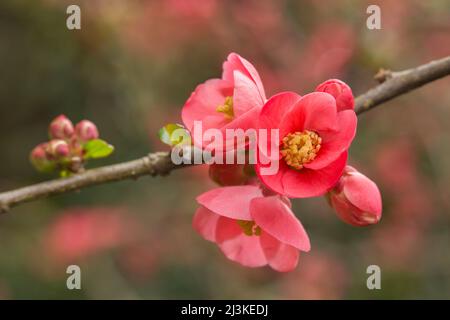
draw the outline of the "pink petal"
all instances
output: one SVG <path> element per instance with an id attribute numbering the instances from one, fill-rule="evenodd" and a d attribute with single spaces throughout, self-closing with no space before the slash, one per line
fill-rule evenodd
<path id="1" fill-rule="evenodd" d="M 243 129 L 244 131 L 248 129 L 255 129 L 257 125 L 257 118 L 260 111 L 260 109 L 258 108 L 252 108 L 247 111 L 238 117 L 235 118 L 230 122 L 225 125 L 220 129 L 224 131 L 224 135 L 226 132 L 223 130 L 228 129 Z"/>
<path id="2" fill-rule="evenodd" d="M 250 202 L 253 198 L 263 196 L 261 191 L 258 187 L 249 185 L 247 186 L 233 186 L 218 188 L 208 191 L 197 197 L 196 202 L 217 214 L 234 219 L 245 220 L 252 220 L 249 209 L 250 207 Z"/>
<path id="3" fill-rule="evenodd" d="M 218 245 L 227 258 L 248 267 L 260 267 L 268 264 L 268 262 L 265 254 L 260 244 L 260 236 L 248 236 L 242 233 L 240 235 L 232 239 L 223 242 Z"/>
<path id="4" fill-rule="evenodd" d="M 362 174 L 358 172 L 350 172 L 345 179 L 343 191 L 347 199 L 356 207 L 365 212 L 381 214 L 382 208 L 382 201 L 380 192 L 376 184 L 371 180 Z"/>
<path id="5" fill-rule="evenodd" d="M 234 71 L 234 85 L 233 104 L 233 108 L 235 117 L 238 117 L 245 113 L 249 110 L 255 108 L 259 109 L 263 106 L 265 101 L 261 98 L 256 85 L 252 80 L 239 71 Z"/>
<path id="6" fill-rule="evenodd" d="M 203 121 L 204 128 L 208 128 L 213 127 L 217 128 L 223 126 L 226 122 L 226 120 L 222 114 L 216 111 L 217 107 L 223 104 L 227 96 L 233 96 L 233 88 L 230 82 L 218 79 L 211 79 L 202 84 L 197 87 L 185 104 L 182 110 L 182 119 L 184 124 L 188 130 L 192 130 L 194 121 L 196 120 Z M 204 120 L 209 117 L 208 124 Z"/>
<path id="7" fill-rule="evenodd" d="M 258 152 L 257 156 L 259 160 L 255 166 L 255 170 L 260 180 L 266 187 L 275 192 L 279 194 L 284 194 L 284 189 L 282 181 L 284 174 L 288 171 L 293 169 L 288 167 L 284 160 L 270 160 L 273 161 L 277 161 L 279 167 L 277 173 L 272 175 L 264 174 L 262 173 L 262 169 L 268 166 L 262 164 L 261 161 L 263 157 L 266 159 L 268 158 Z"/>
<path id="8" fill-rule="evenodd" d="M 282 178 L 283 192 L 282 194 L 292 198 L 301 198 L 319 196 L 324 194 L 335 185 L 341 176 L 347 161 L 347 152 L 343 152 L 334 162 L 323 168 L 316 170 L 305 168 L 298 170 L 291 169 L 285 172 Z"/>
<path id="9" fill-rule="evenodd" d="M 265 91 L 261 80 L 259 75 L 257 71 L 251 63 L 237 54 L 235 53 L 230 53 L 227 58 L 223 65 L 223 70 L 222 79 L 226 80 L 233 83 L 234 79 L 234 71 L 239 71 L 243 74 L 248 77 L 255 82 L 259 92 L 261 98 L 264 102 L 266 100 Z"/>
<path id="10" fill-rule="evenodd" d="M 202 206 L 197 209 L 197 210 L 194 216 L 193 221 L 193 228 L 205 239 L 209 241 L 216 242 L 216 230 L 218 221 L 221 216 L 214 213 L 206 208 Z"/>
<path id="11" fill-rule="evenodd" d="M 299 253 L 297 249 L 289 245 L 281 243 L 277 240 L 268 234 L 263 232 L 260 237 L 260 242 L 267 259 L 270 267 L 277 271 L 282 272 L 288 272 L 294 270 L 298 263 Z"/>
<path id="12" fill-rule="evenodd" d="M 280 126 L 280 137 L 283 138 L 286 134 L 298 131 L 308 130 L 316 132 L 320 134 L 322 131 L 335 130 L 337 127 L 337 116 L 336 103 L 334 97 L 326 93 L 320 92 L 314 92 L 301 97 L 298 101 L 285 115 Z"/>
<path id="13" fill-rule="evenodd" d="M 289 245 L 303 251 L 310 251 L 310 242 L 307 234 L 302 225 L 289 208 L 278 196 L 269 196 L 271 197 L 256 198 L 251 201 L 250 210 L 253 219 L 258 226 L 263 230 L 281 242 Z"/>
<path id="14" fill-rule="evenodd" d="M 264 105 L 260 113 L 259 118 L 259 128 L 269 129 L 274 128 L 279 128 L 282 120 L 287 111 L 292 108 L 295 104 L 301 97 L 301 96 L 293 92 L 282 92 L 271 97 Z"/>
<path id="15" fill-rule="evenodd" d="M 306 168 L 315 169 L 323 168 L 335 160 L 341 154 L 349 148 L 353 140 L 356 133 L 357 117 L 353 110 L 347 110 L 337 113 L 339 130 L 337 131 L 323 131 L 321 134 L 322 141 L 321 148 L 318 153 L 316 158 L 311 162 L 304 165 Z"/>
<path id="16" fill-rule="evenodd" d="M 237 220 L 228 218 L 226 217 L 220 216 L 220 218 L 218 221 L 216 231 L 216 243 L 219 244 L 226 241 L 231 240 L 238 237 L 243 234 L 243 230 L 242 229 L 238 224 Z"/>

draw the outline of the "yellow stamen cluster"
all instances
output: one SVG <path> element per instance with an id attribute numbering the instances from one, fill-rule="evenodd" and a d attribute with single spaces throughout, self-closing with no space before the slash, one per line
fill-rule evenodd
<path id="1" fill-rule="evenodd" d="M 233 103 L 233 99 L 232 96 L 227 96 L 225 99 L 224 104 L 222 105 L 217 106 L 216 111 L 220 113 L 223 113 L 225 118 L 228 120 L 232 120 L 234 117 Z"/>
<path id="2" fill-rule="evenodd" d="M 282 145 L 281 152 L 282 156 L 288 165 L 293 168 L 298 170 L 302 169 L 304 164 L 309 162 L 313 160 L 316 156 L 320 149 L 322 140 L 318 134 L 308 130 L 304 130 L 306 131 L 300 132 L 290 133 L 282 139 Z"/>
<path id="3" fill-rule="evenodd" d="M 245 235 L 250 236 L 254 235 L 259 236 L 261 235 L 261 228 L 257 225 L 256 225 L 254 221 L 241 220 L 237 220 L 237 224 L 240 226 L 243 231 Z"/>

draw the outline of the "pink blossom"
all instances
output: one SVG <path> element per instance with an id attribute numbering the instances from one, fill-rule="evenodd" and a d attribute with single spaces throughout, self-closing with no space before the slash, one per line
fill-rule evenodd
<path id="1" fill-rule="evenodd" d="M 263 191 L 257 186 L 238 186 L 224 187 L 211 190 L 199 196 L 196 200 L 200 205 L 193 219 L 193 226 L 205 239 L 216 243 L 228 259 L 249 267 L 259 267 L 267 265 L 278 271 L 283 272 L 292 270 L 297 266 L 299 255 L 298 249 L 306 252 L 310 250 L 310 241 L 301 223 L 291 211 L 289 200 L 279 195 L 264 196 Z"/>
<path id="2" fill-rule="evenodd" d="M 337 112 L 336 100 L 332 95 L 322 92 L 313 92 L 302 97 L 292 92 L 285 92 L 274 96 L 267 101 L 262 110 L 259 117 L 259 127 L 268 130 L 279 129 L 279 140 L 275 142 L 276 149 L 267 153 L 260 140 L 256 170 L 262 182 L 268 187 L 274 191 L 289 197 L 299 198 L 323 195 L 339 180 L 347 160 L 347 151 L 356 133 L 357 118 L 354 110 L 345 110 Z M 263 168 L 270 166 L 273 162 L 277 162 L 279 168 L 275 174 L 264 174 Z M 267 147 L 271 147 L 273 138 L 269 134 Z"/>
<path id="3" fill-rule="evenodd" d="M 338 216 L 346 223 L 356 226 L 364 226 L 378 223 L 381 218 L 382 210 L 382 202 L 380 193 L 376 184 L 371 180 L 350 166 L 346 166 L 343 174 L 338 183 L 329 193 L 330 204 L 335 209 Z"/>
<path id="4" fill-rule="evenodd" d="M 187 129 L 192 132 L 195 121 L 201 121 L 203 131 L 211 128 L 220 129 L 224 134 L 226 129 L 247 129 L 256 127 L 257 116 L 266 99 L 264 88 L 258 73 L 250 62 L 235 53 L 231 53 L 223 65 L 223 73 L 221 79 L 211 79 L 202 84 L 197 87 L 185 104 L 182 111 L 182 120 Z M 193 139 L 196 144 L 202 143 L 204 147 L 211 141 L 202 141 L 197 137 L 193 136 Z"/>
<path id="5" fill-rule="evenodd" d="M 116 247 L 128 240 L 134 225 L 124 216 L 122 211 L 118 209 L 102 208 L 97 208 L 81 209 L 68 209 L 64 214 L 57 218 L 50 227 L 44 239 L 44 244 L 51 258 L 56 261 L 63 263 L 70 262 L 87 257 L 100 251 Z"/>

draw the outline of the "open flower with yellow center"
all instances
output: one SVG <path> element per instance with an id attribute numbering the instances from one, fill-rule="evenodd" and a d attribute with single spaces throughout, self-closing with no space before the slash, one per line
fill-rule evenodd
<path id="1" fill-rule="evenodd" d="M 211 79 L 202 84 L 197 87 L 185 104 L 182 111 L 182 119 L 185 126 L 192 133 L 195 122 L 201 122 L 203 131 L 210 129 L 219 129 L 223 131 L 225 139 L 225 129 L 243 129 L 244 131 L 251 128 L 256 128 L 258 115 L 266 100 L 264 88 L 258 73 L 250 62 L 235 53 L 231 53 L 223 65 L 222 79 Z M 192 136 L 194 143 L 198 146 L 206 147 L 212 141 L 199 141 L 199 137 Z M 224 140 L 222 145 L 226 145 Z"/>
<path id="2" fill-rule="evenodd" d="M 269 135 L 266 147 L 259 140 L 258 161 L 256 169 L 260 179 L 267 187 L 276 192 L 291 197 L 309 197 L 322 195 L 335 185 L 341 176 L 347 161 L 347 151 L 356 133 L 357 118 L 353 109 L 344 109 L 338 112 L 335 96 L 325 92 L 313 92 L 302 97 L 292 92 L 286 92 L 274 96 L 268 100 L 261 111 L 259 118 L 259 129 L 266 129 L 268 133 L 273 129 L 277 129 L 279 133 L 278 141 L 272 142 L 273 137 Z M 278 171 L 266 175 L 262 168 L 272 166 L 274 161 L 278 165 Z M 275 150 L 270 150 L 271 145 L 277 146 Z"/>
<path id="3" fill-rule="evenodd" d="M 265 194 L 259 186 L 251 185 L 231 186 L 213 189 L 196 198 L 200 206 L 197 210 L 193 220 L 193 227 L 202 237 L 217 244 L 228 259 L 249 267 L 258 267 L 268 265 L 274 269 L 283 272 L 293 270 L 297 265 L 300 251 L 310 251 L 310 242 L 307 234 L 300 222 L 291 211 L 289 200 L 285 197 L 275 194 Z"/>

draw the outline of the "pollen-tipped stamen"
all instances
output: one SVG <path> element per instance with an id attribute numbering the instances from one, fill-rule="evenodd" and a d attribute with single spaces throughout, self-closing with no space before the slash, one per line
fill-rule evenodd
<path id="1" fill-rule="evenodd" d="M 242 220 L 237 220 L 237 223 L 241 228 L 244 234 L 248 236 L 254 236 L 252 235 L 260 236 L 261 234 L 261 228 L 257 225 L 256 225 L 254 221 Z"/>
<path id="2" fill-rule="evenodd" d="M 316 133 L 308 130 L 304 130 L 306 131 L 300 132 L 290 133 L 282 139 L 282 146 L 280 151 L 282 156 L 287 164 L 291 167 L 297 170 L 302 169 L 305 164 L 314 160 L 321 147 L 322 138 Z"/>
<path id="3" fill-rule="evenodd" d="M 217 106 L 216 111 L 220 113 L 223 113 L 225 118 L 228 120 L 230 120 L 234 118 L 233 101 L 233 97 L 231 96 L 227 96 L 225 99 L 224 104 L 222 105 Z"/>

